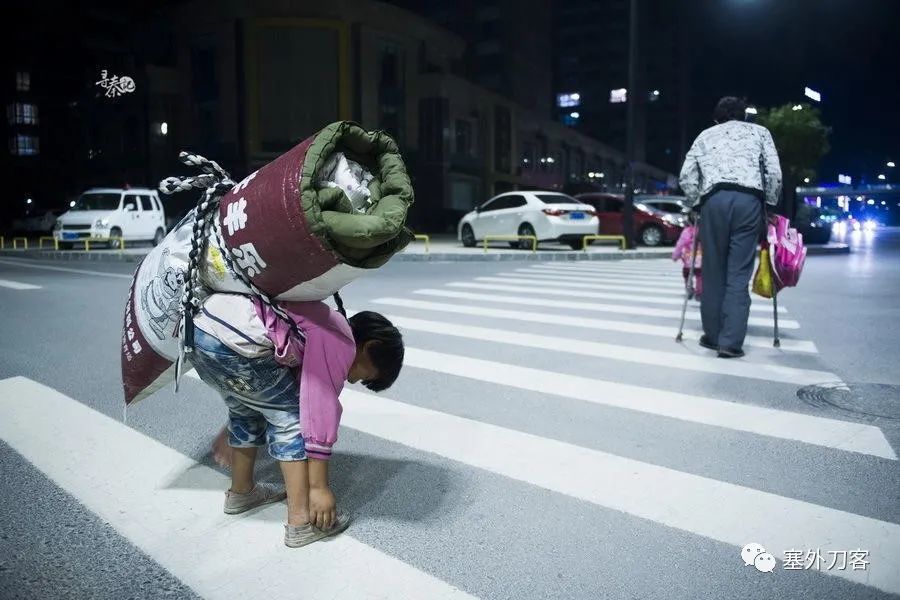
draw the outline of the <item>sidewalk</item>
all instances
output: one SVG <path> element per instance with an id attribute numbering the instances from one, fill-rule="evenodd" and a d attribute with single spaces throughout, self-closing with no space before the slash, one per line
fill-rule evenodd
<path id="1" fill-rule="evenodd" d="M 586 251 L 575 251 L 564 245 L 551 243 L 539 244 L 537 251 L 513 249 L 505 242 L 494 242 L 489 245 L 486 253 L 482 244 L 472 248 L 464 248 L 452 234 L 436 234 L 430 237 L 427 252 L 425 242 L 418 239 L 390 260 L 397 262 L 425 262 L 516 261 L 525 262 L 627 260 L 632 259 L 665 258 L 671 256 L 672 246 L 653 247 L 640 247 L 635 250 L 621 251 L 617 245 L 606 243 L 589 247 Z M 153 248 L 147 245 L 117 251 L 104 249 L 86 250 L 15 249 L 5 248 L 0 250 L 0 256 L 60 260 L 123 262 L 137 263 Z M 845 254 L 851 252 L 848 244 L 808 245 L 808 255 Z"/>

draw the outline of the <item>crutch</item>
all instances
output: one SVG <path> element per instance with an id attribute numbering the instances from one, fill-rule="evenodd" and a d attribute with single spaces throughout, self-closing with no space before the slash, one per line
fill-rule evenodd
<path id="1" fill-rule="evenodd" d="M 780 342 L 778 320 L 777 290 L 773 284 L 773 294 L 772 298 L 773 300 L 774 322 L 774 340 L 773 344 L 775 348 L 780 348 Z"/>
<path id="2" fill-rule="evenodd" d="M 694 285 L 694 274 L 696 259 L 696 254 L 700 231 L 700 217 L 698 212 L 694 226 L 695 226 L 695 234 L 692 241 L 691 256 L 691 263 L 689 269 L 688 277 L 685 286 L 685 294 L 678 333 L 676 337 L 676 342 L 683 342 L 683 332 L 687 308 L 689 300 L 693 298 L 695 290 Z"/>

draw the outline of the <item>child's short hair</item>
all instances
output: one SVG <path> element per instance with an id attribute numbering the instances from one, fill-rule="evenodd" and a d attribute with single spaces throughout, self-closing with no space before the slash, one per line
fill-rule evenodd
<path id="1" fill-rule="evenodd" d="M 348 319 L 357 346 L 361 346 L 370 341 L 375 341 L 369 347 L 368 353 L 374 366 L 378 369 L 379 379 L 361 382 L 370 390 L 379 392 L 389 388 L 398 378 L 404 360 L 404 345 L 401 333 L 392 323 L 381 314 L 370 311 L 364 311 L 355 314 Z"/>

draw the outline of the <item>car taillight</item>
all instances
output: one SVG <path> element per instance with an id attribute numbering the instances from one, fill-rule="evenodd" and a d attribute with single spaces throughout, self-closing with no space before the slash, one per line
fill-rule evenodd
<path id="1" fill-rule="evenodd" d="M 550 216 L 563 216 L 561 215 L 567 214 L 568 211 L 557 209 L 543 209 L 542 212 L 547 215 Z"/>

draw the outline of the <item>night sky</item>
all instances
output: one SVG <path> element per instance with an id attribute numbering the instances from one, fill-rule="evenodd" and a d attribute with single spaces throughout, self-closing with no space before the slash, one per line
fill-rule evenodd
<path id="1" fill-rule="evenodd" d="M 822 92 L 823 121 L 832 128 L 831 149 L 819 168 L 819 179 L 836 182 L 838 172 L 853 175 L 855 184 L 863 177 L 870 183 L 878 183 L 874 176 L 884 171 L 895 183 L 899 177 L 884 166 L 889 159 L 900 163 L 900 69 L 900 0 L 698 0 L 684 3 L 692 12 L 692 75 L 694 111 L 693 133 L 710 124 L 711 110 L 717 98 L 727 94 L 741 95 L 762 106 L 804 101 L 804 85 Z"/>

